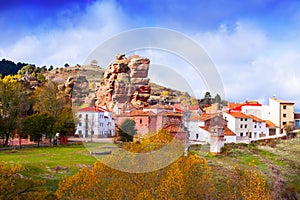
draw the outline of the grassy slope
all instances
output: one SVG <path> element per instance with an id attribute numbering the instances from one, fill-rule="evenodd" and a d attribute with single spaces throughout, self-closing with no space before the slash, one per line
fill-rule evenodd
<path id="1" fill-rule="evenodd" d="M 284 182 L 284 187 L 288 187 L 289 189 L 284 188 L 288 190 L 292 189 L 297 191 L 298 195 L 300 194 L 300 138 L 296 138 L 291 140 L 280 140 L 276 141 L 275 147 L 271 147 L 267 145 L 257 144 L 245 145 L 241 144 L 228 147 L 227 155 L 222 155 L 212 156 L 209 152 L 209 146 L 203 146 L 191 147 L 192 151 L 207 159 L 209 164 L 212 168 L 214 175 L 216 181 L 219 182 L 219 188 L 224 184 L 225 177 L 228 176 L 229 172 L 234 166 L 238 164 L 242 167 L 247 167 L 249 163 L 254 161 L 258 169 L 262 171 L 266 175 L 267 179 L 272 186 L 273 187 L 274 182 L 280 180 Z"/>

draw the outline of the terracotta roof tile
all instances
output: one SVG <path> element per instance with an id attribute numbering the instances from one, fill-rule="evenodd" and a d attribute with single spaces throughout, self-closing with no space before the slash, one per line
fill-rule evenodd
<path id="1" fill-rule="evenodd" d="M 241 112 L 230 112 L 227 114 L 229 114 L 234 117 L 237 118 L 252 118 L 250 116 Z"/>
<path id="2" fill-rule="evenodd" d="M 249 115 L 253 120 L 255 122 L 265 122 L 265 120 L 263 120 L 253 115 Z"/>
<path id="3" fill-rule="evenodd" d="M 266 122 L 266 126 L 269 127 L 277 127 L 274 123 L 268 120 L 264 121 Z"/>
<path id="4" fill-rule="evenodd" d="M 185 133 L 184 129 L 182 127 L 175 125 L 171 125 L 173 124 L 169 125 L 163 128 L 165 130 L 169 131 L 171 133 Z"/>
<path id="5" fill-rule="evenodd" d="M 224 130 L 224 136 L 236 136 L 236 134 L 227 127 L 225 127 Z"/>
<path id="6" fill-rule="evenodd" d="M 155 113 L 151 111 L 136 110 L 134 110 L 130 112 L 130 116 L 146 116 L 155 115 Z"/>

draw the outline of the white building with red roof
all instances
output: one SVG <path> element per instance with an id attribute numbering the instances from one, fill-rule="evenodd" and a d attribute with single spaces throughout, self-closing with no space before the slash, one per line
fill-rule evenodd
<path id="1" fill-rule="evenodd" d="M 92 136 L 99 137 L 106 137 L 115 136 L 115 123 L 113 118 L 112 117 L 112 113 L 110 112 L 106 109 L 98 107 L 99 108 L 93 107 L 88 107 L 84 108 L 78 109 L 77 114 L 78 122 L 76 130 L 75 135 L 82 136 L 83 138 L 94 137 Z"/>

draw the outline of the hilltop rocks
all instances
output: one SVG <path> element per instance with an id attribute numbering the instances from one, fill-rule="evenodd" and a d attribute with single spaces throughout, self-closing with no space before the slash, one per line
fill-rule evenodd
<path id="1" fill-rule="evenodd" d="M 65 83 L 58 85 L 58 90 L 61 92 L 65 92 L 66 95 L 71 96 L 71 94 L 73 90 L 74 82 L 74 78 L 70 76 L 69 76 Z"/>
<path id="2" fill-rule="evenodd" d="M 96 94 L 96 106 L 106 106 L 110 109 L 117 103 L 122 105 L 126 104 L 130 104 L 135 107 L 143 107 L 148 105 L 147 101 L 150 96 L 151 89 L 148 84 L 149 82 L 148 73 L 150 60 L 147 58 L 143 58 L 135 55 L 127 59 L 124 54 L 116 56 L 115 62 L 109 65 L 104 74 L 104 79 Z"/>

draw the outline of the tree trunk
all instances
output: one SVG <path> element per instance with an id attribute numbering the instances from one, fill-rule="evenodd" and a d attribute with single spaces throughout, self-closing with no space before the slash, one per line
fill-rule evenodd
<path id="1" fill-rule="evenodd" d="M 38 145 L 39 148 L 40 139 L 37 139 Z"/>
<path id="2" fill-rule="evenodd" d="M 5 142 L 4 146 L 8 146 L 9 135 L 11 134 L 5 133 Z"/>
<path id="3" fill-rule="evenodd" d="M 20 135 L 19 137 L 19 146 L 21 150 L 22 146 L 22 140 L 21 142 L 22 139 Z"/>

